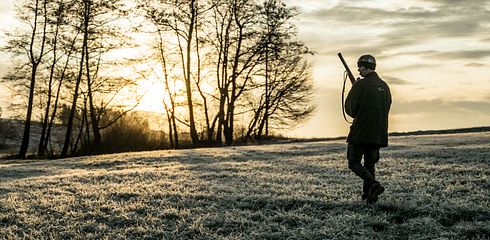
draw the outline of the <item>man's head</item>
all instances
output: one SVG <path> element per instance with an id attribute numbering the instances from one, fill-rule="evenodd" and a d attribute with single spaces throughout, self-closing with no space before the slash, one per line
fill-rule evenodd
<path id="1" fill-rule="evenodd" d="M 369 73 L 374 71 L 376 67 L 376 62 L 375 58 L 371 55 L 362 55 L 358 60 L 357 64 L 358 66 L 358 70 L 361 76 L 364 77 Z"/>

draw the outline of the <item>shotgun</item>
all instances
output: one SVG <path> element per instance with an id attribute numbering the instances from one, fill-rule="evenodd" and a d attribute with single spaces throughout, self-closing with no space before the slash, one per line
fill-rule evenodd
<path id="1" fill-rule="evenodd" d="M 351 71 L 345 61 L 341 53 L 338 53 L 338 55 L 345 69 L 346 69 L 347 75 L 349 78 L 353 86 L 356 81 L 356 80 L 353 75 Z"/>

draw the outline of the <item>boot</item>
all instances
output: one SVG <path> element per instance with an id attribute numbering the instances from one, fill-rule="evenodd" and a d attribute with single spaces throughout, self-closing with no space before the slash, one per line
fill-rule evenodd
<path id="1" fill-rule="evenodd" d="M 384 192 L 385 188 L 378 182 L 375 182 L 370 186 L 366 202 L 368 204 L 374 204 L 378 200 L 378 196 L 382 194 Z"/>

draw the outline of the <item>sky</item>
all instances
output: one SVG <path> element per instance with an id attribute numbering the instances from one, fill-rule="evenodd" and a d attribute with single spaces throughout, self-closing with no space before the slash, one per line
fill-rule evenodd
<path id="1" fill-rule="evenodd" d="M 393 0 L 389 1 L 359 0 L 340 1 L 326 0 L 285 0 L 288 5 L 296 7 L 299 13 L 295 20 L 298 31 L 298 38 L 306 44 L 316 55 L 309 57 L 313 67 L 313 78 L 315 85 L 315 102 L 317 109 L 313 116 L 297 128 L 285 133 L 288 137 L 330 137 L 343 136 L 348 133 L 350 124 L 343 120 L 341 106 L 341 94 L 344 69 L 337 56 L 337 52 L 342 52 L 354 75 L 358 75 L 356 66 L 357 58 L 364 54 L 371 54 L 377 58 L 377 72 L 390 86 L 393 99 L 389 122 L 389 132 L 399 132 L 421 130 L 490 126 L 490 1 L 484 0 L 429 0 L 409 1 Z M 0 7 L 0 46 L 3 42 L 3 32 L 12 22 L 14 0 L 1 0 Z M 0 53 L 0 74 L 5 73 L 8 65 L 8 58 Z M 8 98 L 4 90 L 0 90 L 0 107 Z M 348 82 L 347 91 L 351 88 Z"/>
<path id="2" fill-rule="evenodd" d="M 490 1 L 480 0 L 463 1 L 447 0 L 401 1 L 397 0 L 385 1 L 361 0 L 339 1 L 311 0 L 289 0 L 288 3 L 298 8 L 299 12 L 297 23 L 299 38 L 316 53 L 311 59 L 314 67 L 313 74 L 317 92 L 316 101 L 318 108 L 314 116 L 307 122 L 290 134 L 297 136 L 341 136 L 347 134 L 350 125 L 343 120 L 341 106 L 341 93 L 343 68 L 336 54 L 342 52 L 354 75 L 358 75 L 356 64 L 358 57 L 364 54 L 371 54 L 377 58 L 377 72 L 389 85 L 392 91 L 393 98 L 388 131 L 393 132 L 434 129 L 459 128 L 490 125 Z M 346 88 L 350 90 L 350 82 Z"/>

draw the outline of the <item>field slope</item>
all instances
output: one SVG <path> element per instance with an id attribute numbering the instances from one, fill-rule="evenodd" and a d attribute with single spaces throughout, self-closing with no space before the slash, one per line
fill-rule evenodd
<path id="1" fill-rule="evenodd" d="M 118 154 L 45 161 L 20 161 L 12 160 L 0 162 L 0 239 L 36 238 L 79 239 L 390 239 L 488 239 L 490 235 L 490 132 L 457 134 L 390 137 L 391 146 L 382 150 L 382 158 L 378 166 L 378 179 L 387 187 L 376 206 L 367 206 L 360 201 L 361 181 L 347 169 L 345 157 L 345 143 L 341 141 L 312 142 L 219 148 Z"/>

